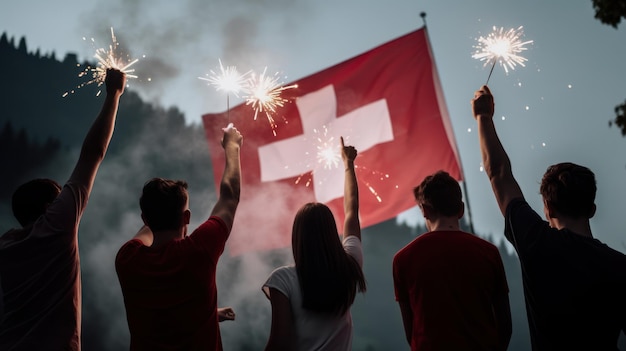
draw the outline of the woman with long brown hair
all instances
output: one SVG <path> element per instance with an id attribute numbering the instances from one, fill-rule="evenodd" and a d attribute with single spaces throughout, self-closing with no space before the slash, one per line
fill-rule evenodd
<path id="1" fill-rule="evenodd" d="M 336 222 L 331 211 L 326 205 L 319 203 L 307 203 L 296 214 L 292 231 L 292 248 L 295 265 L 280 267 L 273 272 L 263 286 L 263 290 L 272 304 L 272 319 L 270 336 L 265 350 L 351 350 L 352 336 L 352 322 L 350 308 L 358 291 L 363 293 L 366 289 L 366 284 L 362 269 L 363 257 L 361 243 L 361 232 L 358 214 L 358 190 L 354 166 L 357 150 L 351 146 L 345 146 L 341 137 L 342 157 L 345 168 L 344 199 L 345 220 L 344 224 L 343 243 L 339 238 Z"/>

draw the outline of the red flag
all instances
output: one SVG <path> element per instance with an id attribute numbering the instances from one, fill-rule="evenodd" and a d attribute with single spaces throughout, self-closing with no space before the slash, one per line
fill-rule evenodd
<path id="1" fill-rule="evenodd" d="M 462 172 L 450 122 L 426 31 L 422 28 L 391 41 L 353 58 L 290 84 L 297 84 L 298 88 L 283 90 L 282 97 L 290 101 L 271 114 L 277 121 L 276 136 L 262 112 L 255 121 L 255 112 L 250 105 L 242 104 L 232 108 L 228 113 L 203 115 L 203 120 L 214 169 L 215 183 L 219 184 L 223 171 L 224 157 L 220 143 L 223 126 L 232 121 L 245 137 L 241 151 L 242 179 L 241 198 L 229 244 L 230 254 L 236 254 L 291 246 L 291 228 L 296 211 L 305 203 L 314 201 L 326 203 L 334 213 L 341 234 L 343 226 L 343 165 L 340 158 L 339 137 L 343 136 L 347 144 L 356 146 L 359 154 L 355 161 L 360 194 L 361 226 L 366 227 L 392 218 L 415 205 L 412 189 L 427 175 L 442 169 L 461 181 Z M 334 148 L 329 154 L 324 154 L 326 147 Z"/>

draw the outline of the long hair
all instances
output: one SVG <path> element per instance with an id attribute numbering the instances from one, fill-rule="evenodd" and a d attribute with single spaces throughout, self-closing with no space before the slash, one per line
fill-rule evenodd
<path id="1" fill-rule="evenodd" d="M 300 286 L 302 293 L 303 308 L 317 312 L 338 315 L 342 315 L 347 311 L 354 301 L 357 290 L 363 293 L 366 289 L 366 284 L 363 272 L 357 261 L 345 252 L 339 238 L 335 220 L 331 211 L 326 205 L 319 203 L 308 203 L 301 208 L 296 215 L 293 226 L 292 235 L 292 248 Z"/>

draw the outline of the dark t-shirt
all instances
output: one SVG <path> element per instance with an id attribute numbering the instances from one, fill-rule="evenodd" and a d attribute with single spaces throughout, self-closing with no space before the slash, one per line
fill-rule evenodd
<path id="1" fill-rule="evenodd" d="M 164 350 L 222 350 L 217 311 L 216 266 L 229 234 L 226 224 L 219 217 L 211 217 L 190 235 L 183 239 L 175 240 L 156 248 L 145 246 L 138 240 L 129 240 L 119 251 L 116 258 L 116 269 L 122 290 L 131 337 L 131 350 L 153 351 Z"/>
<path id="2" fill-rule="evenodd" d="M 63 188 L 60 194 L 32 226 L 11 230 L 0 237 L 0 275 L 2 279 L 2 298 L 4 306 L 4 318 L 0 318 L 0 350 L 73 350 L 77 351 L 81 349 L 81 288 L 78 241 L 77 235 L 79 223 L 88 199 L 87 188 L 69 181 Z"/>
<path id="3" fill-rule="evenodd" d="M 499 339 L 493 311 L 493 299 L 509 293 L 504 269 L 498 249 L 489 242 L 469 233 L 458 231 L 439 231 L 426 233 L 415 239 L 396 254 L 393 261 L 393 275 L 396 300 L 407 303 L 413 312 L 411 350 L 495 350 Z"/>
<path id="4" fill-rule="evenodd" d="M 559 230 L 551 227 L 531 208 L 524 199 L 520 198 L 512 201 L 508 206 L 505 218 L 505 235 L 517 251 L 521 264 L 525 298 L 533 350 L 617 350 L 616 346 L 620 331 L 626 328 L 626 256 L 595 239 L 576 234 L 566 229 Z"/>

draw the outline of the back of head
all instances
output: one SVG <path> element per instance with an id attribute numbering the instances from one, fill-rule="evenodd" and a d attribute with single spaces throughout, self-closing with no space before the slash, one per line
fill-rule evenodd
<path id="1" fill-rule="evenodd" d="M 414 188 L 414 194 L 416 202 L 421 206 L 427 206 L 435 212 L 447 217 L 458 215 L 463 208 L 462 195 L 458 181 L 444 171 L 439 171 L 426 177 L 418 186 Z"/>
<path id="2" fill-rule="evenodd" d="M 357 262 L 350 256 L 344 250 L 339 237 L 335 220 L 331 211 L 326 205 L 319 203 L 308 203 L 301 208 L 296 215 L 293 226 L 292 235 L 292 248 L 302 294 L 303 308 L 319 312 L 339 315 L 345 313 L 353 302 L 356 294 L 357 286 L 360 291 L 365 291 L 365 280 L 361 269 Z"/>
<path id="3" fill-rule="evenodd" d="M 144 185 L 140 201 L 140 206 L 143 218 L 152 231 L 175 230 L 181 228 L 184 224 L 183 214 L 186 209 L 188 199 L 187 186 L 186 181 L 164 179 L 160 178 L 153 178 Z"/>
<path id="4" fill-rule="evenodd" d="M 60 184 L 50 179 L 34 179 L 19 186 L 12 195 L 12 210 L 15 217 L 22 226 L 28 225 L 36 221 L 44 213 L 46 209 L 58 196 L 61 190 Z"/>
<path id="5" fill-rule="evenodd" d="M 589 168 L 572 163 L 559 163 L 549 167 L 543 176 L 540 188 L 540 192 L 546 204 L 563 216 L 574 218 L 591 218 L 595 210 L 594 202 L 597 188 L 594 174 Z"/>

